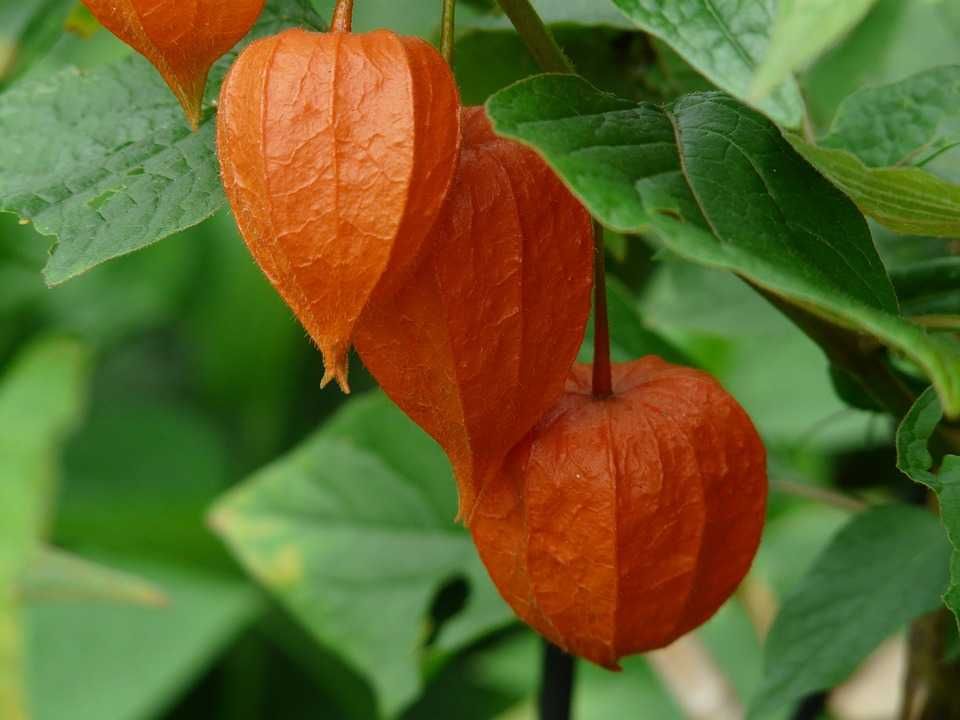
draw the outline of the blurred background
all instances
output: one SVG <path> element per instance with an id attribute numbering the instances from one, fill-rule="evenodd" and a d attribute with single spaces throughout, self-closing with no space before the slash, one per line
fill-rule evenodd
<path id="1" fill-rule="evenodd" d="M 321 358 L 251 260 L 229 215 L 224 215 L 49 290 L 40 275 L 51 243 L 10 215 L 0 215 L 0 431 L 10 444 L 36 445 L 36 470 L 50 479 L 44 502 L 48 544 L 114 571 L 117 598 L 61 597 L 51 585 L 48 599 L 21 610 L 29 704 L 38 720 L 376 718 L 532 718 L 539 673 L 540 641 L 512 621 L 478 565 L 464 532 L 453 524 L 456 496 L 440 452 L 382 398 L 357 360 L 352 365 L 353 397 L 320 388 Z M 674 352 L 713 372 L 745 405 L 768 442 L 774 491 L 761 553 L 744 588 L 708 625 L 670 652 L 629 660 L 619 675 L 581 664 L 577 678 L 576 717 L 585 719 L 735 717 L 760 682 L 762 639 L 778 604 L 854 509 L 830 490 L 903 497 L 912 490 L 896 474 L 890 421 L 840 401 L 821 351 L 736 278 L 680 262 L 638 238 L 610 237 L 612 322 L 617 355 L 621 360 L 652 352 Z M 891 81 L 938 63 L 960 62 L 960 45 L 943 20 L 948 3 L 880 1 L 863 25 L 805 75 L 804 89 L 817 123 L 825 127 L 842 97 L 863 84 Z M 579 68 L 598 85 L 628 97 L 662 99 L 710 86 L 661 44 L 631 30 L 606 4 L 584 1 L 553 4 L 547 14 Z M 402 505 L 413 487 L 429 495 L 420 544 L 408 549 L 363 528 L 364 509 L 352 518 L 330 519 L 299 484 L 313 446 L 328 441 L 359 452 L 318 470 L 345 484 L 360 483 L 366 462 L 376 462 L 396 488 L 369 502 Z M 480 103 L 493 91 L 537 70 L 514 33 L 480 1 L 462 4 L 456 68 L 466 103 Z M 894 637 L 853 685 L 829 698 L 811 698 L 806 717 L 885 718 L 896 708 L 901 641 Z M 66 32 L 27 74 L 33 78 L 114 61 L 129 51 L 102 30 L 89 35 Z M 365 0 L 358 2 L 357 29 L 380 26 L 435 39 L 439 2 Z M 944 245 L 875 232 L 891 265 L 944 252 Z M 19 0 L 0 0 L 0 48 L 16 42 L 24 16 Z M 250 550 L 264 526 L 290 532 L 288 544 Z M 267 495 L 266 510 L 253 519 L 244 514 L 256 493 Z M 12 501 L 0 509 L 0 520 L 12 522 L 25 509 Z M 416 577 L 405 585 L 388 571 L 399 564 Z M 323 582 L 300 583 L 305 561 Z M 226 547 L 225 536 L 257 580 L 244 571 Z M 302 499 L 301 516 L 280 511 Z"/>

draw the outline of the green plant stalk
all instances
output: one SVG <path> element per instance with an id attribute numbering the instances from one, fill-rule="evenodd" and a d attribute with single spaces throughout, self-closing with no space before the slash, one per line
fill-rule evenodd
<path id="1" fill-rule="evenodd" d="M 452 68 L 453 63 L 455 44 L 455 28 L 456 0 L 442 0 L 441 48 L 441 53 L 444 58 Z"/>
<path id="2" fill-rule="evenodd" d="M 555 73 L 575 74 L 575 67 L 560 47 L 529 0 L 498 0 L 500 7 L 508 17 L 533 57 L 544 72 Z"/>

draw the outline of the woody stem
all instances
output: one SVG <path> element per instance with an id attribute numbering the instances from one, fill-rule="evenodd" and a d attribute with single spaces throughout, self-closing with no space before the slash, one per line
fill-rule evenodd
<path id="1" fill-rule="evenodd" d="M 352 29 L 352 23 L 354 7 L 354 0 L 337 0 L 331 25 L 331 31 L 338 32 L 349 33 Z"/>
<path id="2" fill-rule="evenodd" d="M 610 338 L 606 291 L 605 252 L 603 229 L 601 224 L 594 222 L 595 251 L 594 292 L 594 347 L 592 389 L 595 398 L 602 399 L 609 397 L 613 394 L 610 350 Z"/>
<path id="3" fill-rule="evenodd" d="M 441 50 L 442 56 L 452 68 L 455 42 L 455 26 L 456 0 L 443 0 L 442 11 Z"/>

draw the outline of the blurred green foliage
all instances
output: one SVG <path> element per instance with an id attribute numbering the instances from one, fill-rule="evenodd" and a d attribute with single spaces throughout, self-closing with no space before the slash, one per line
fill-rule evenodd
<path id="1" fill-rule="evenodd" d="M 533 717 L 540 647 L 532 634 L 512 623 L 453 517 L 453 487 L 440 453 L 379 396 L 358 362 L 354 362 L 354 400 L 320 387 L 321 359 L 251 260 L 228 214 L 221 213 L 202 224 L 132 255 L 104 264 L 51 291 L 41 280 L 50 242 L 10 215 L 0 215 L 0 602 L 0 716 L 60 720 L 373 718 L 385 710 L 405 719 Z M 697 364 L 715 374 L 747 407 L 769 445 L 771 477 L 885 499 L 904 497 L 895 475 L 875 471 L 877 453 L 892 452 L 893 425 L 882 416 L 847 406 L 833 389 L 829 364 L 817 346 L 741 281 L 655 251 L 643 238 L 619 239 L 609 260 L 615 356 L 624 359 L 652 352 Z M 824 130 L 842 98 L 865 83 L 887 82 L 936 64 L 960 61 L 956 35 L 943 26 L 950 4 L 880 0 L 865 22 L 800 78 L 815 124 Z M 610 19 L 608 2 L 540 3 L 575 61 L 598 86 L 632 98 L 668 98 L 710 85 L 665 44 Z M 150 583 L 169 597 L 165 607 L 95 602 L 18 603 L 12 588 L 18 568 L 11 547 L 41 539 Z M 845 510 L 774 492 L 764 541 L 751 578 L 777 601 L 794 592 L 834 532 L 850 520 Z M 124 57 L 129 51 L 103 31 L 87 38 L 30 24 L 29 12 L 67 3 L 5 3 L 0 10 L 0 85 L 46 76 L 71 64 L 86 69 Z M 518 37 L 484 1 L 463 3 L 456 69 L 465 102 L 480 103 L 501 87 L 537 71 Z M 678 702 L 644 658 L 632 658 L 620 675 L 583 665 L 578 675 L 575 713 L 580 720 L 682 717 Z M 757 692 L 763 676 L 761 642 L 740 595 L 697 634 L 745 703 Z M 357 29 L 384 26 L 436 40 L 438 2 L 358 1 Z M 271 575 L 249 544 L 282 540 L 291 517 L 303 525 L 301 536 L 316 547 L 305 587 Z M 363 522 L 391 520 L 407 497 L 430 530 L 429 547 L 408 548 L 363 532 Z M 248 577 L 208 525 L 213 504 L 233 509 L 261 491 L 270 501 L 247 509 L 249 539 L 228 523 L 221 531 L 274 596 Z M 881 252 L 892 267 L 927 262 L 945 254 L 944 245 L 877 231 Z M 325 442 L 337 446 L 344 462 L 312 473 L 302 454 Z M 33 397 L 12 401 L 4 393 L 28 367 L 41 374 Z M 310 491 L 309 484 L 330 476 L 329 487 L 344 486 L 336 504 Z M 409 562 L 416 592 L 386 573 Z M 13 49 L 20 43 L 37 57 L 31 68 Z M 347 536 L 330 516 L 357 521 Z M 375 476 L 366 465 L 377 466 L 377 497 L 364 498 Z M 9 688 L 8 679 L 23 676 L 25 693 Z M 37 452 L 21 465 L 11 450 Z M 32 482 L 50 484 L 39 496 Z M 35 520 L 40 506 L 50 522 Z"/>

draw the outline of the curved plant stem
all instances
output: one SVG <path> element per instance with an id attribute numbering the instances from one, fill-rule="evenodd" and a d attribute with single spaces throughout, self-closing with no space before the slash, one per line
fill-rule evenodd
<path id="1" fill-rule="evenodd" d="M 342 32 L 347 33 L 352 31 L 352 24 L 354 5 L 354 0 L 337 0 L 331 25 L 331 30 L 335 32 Z"/>
<path id="2" fill-rule="evenodd" d="M 539 697 L 539 714 L 540 720 L 569 720 L 571 716 L 571 705 L 575 666 L 574 658 L 547 641 L 543 640 L 543 659 L 542 680 Z"/>
<path id="3" fill-rule="evenodd" d="M 594 223 L 595 249 L 594 306 L 594 347 L 592 389 L 594 397 L 598 399 L 608 398 L 613 394 L 610 349 L 610 338 L 606 292 L 605 251 L 603 229 L 598 223 Z"/>
<path id="4" fill-rule="evenodd" d="M 455 43 L 455 26 L 456 0 L 443 0 L 442 11 L 441 48 L 442 56 L 452 68 Z"/>
<path id="5" fill-rule="evenodd" d="M 529 0 L 498 0 L 500 7 L 509 18 L 539 66 L 546 72 L 574 74 L 575 69 L 572 63 L 565 55 Z"/>

